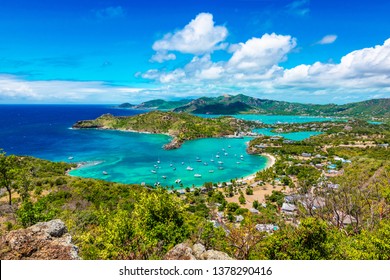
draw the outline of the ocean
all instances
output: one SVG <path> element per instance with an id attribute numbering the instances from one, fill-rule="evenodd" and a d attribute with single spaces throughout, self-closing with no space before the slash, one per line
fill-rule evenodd
<path id="1" fill-rule="evenodd" d="M 75 130 L 70 128 L 77 120 L 93 119 L 103 114 L 108 113 L 118 116 L 129 115 L 135 115 L 144 112 L 139 110 L 120 109 L 105 105 L 0 105 L 0 146 L 7 154 L 28 155 L 48 160 L 83 163 L 83 167 L 72 171 L 70 175 L 124 183 L 144 183 L 152 185 L 159 181 L 161 185 L 179 187 L 178 180 L 185 186 L 199 186 L 206 182 L 222 182 L 252 174 L 266 166 L 267 160 L 264 156 L 249 155 L 245 152 L 246 144 L 251 138 L 237 139 L 214 138 L 188 141 L 179 149 L 166 151 L 161 147 L 170 140 L 169 136 L 116 131 L 88 130 Z M 291 116 L 259 116 L 268 123 L 277 122 L 291 122 Z M 313 117 L 298 117 L 299 122 L 313 121 Z M 304 134 L 308 137 L 312 134 Z"/>

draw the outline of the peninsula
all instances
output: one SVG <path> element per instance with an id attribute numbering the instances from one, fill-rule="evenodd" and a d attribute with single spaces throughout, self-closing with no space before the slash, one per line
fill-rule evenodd
<path id="1" fill-rule="evenodd" d="M 204 118 L 186 113 L 164 112 L 156 111 L 146 113 L 133 116 L 114 116 L 110 114 L 105 114 L 94 120 L 87 120 L 79 121 L 73 125 L 73 128 L 80 129 L 86 129 L 90 128 L 118 130 L 140 132 L 158 134 L 165 134 L 172 137 L 172 141 L 164 145 L 164 149 L 175 149 L 180 147 L 184 141 L 193 139 L 217 137 L 238 137 L 252 133 L 252 129 L 259 125 L 258 123 L 249 121 L 242 120 L 227 116 L 216 118 Z"/>

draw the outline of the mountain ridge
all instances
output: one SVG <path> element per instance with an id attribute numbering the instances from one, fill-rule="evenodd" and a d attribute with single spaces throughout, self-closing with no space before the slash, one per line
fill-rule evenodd
<path id="1" fill-rule="evenodd" d="M 184 112 L 196 114 L 254 114 L 277 115 L 311 115 L 341 117 L 375 118 L 386 119 L 390 118 L 390 98 L 373 99 L 339 105 L 333 103 L 327 104 L 320 104 L 291 102 L 257 98 L 248 96 L 241 94 L 236 95 L 224 95 L 216 97 L 202 97 L 195 99 L 184 99 L 177 101 L 168 101 L 161 99 L 147 101 L 137 105 L 125 103 L 118 106 L 122 108 L 141 109 L 170 110 L 176 112 Z"/>

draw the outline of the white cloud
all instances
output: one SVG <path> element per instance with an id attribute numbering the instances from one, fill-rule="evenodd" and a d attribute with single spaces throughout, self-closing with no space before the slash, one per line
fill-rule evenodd
<path id="1" fill-rule="evenodd" d="M 321 39 L 321 40 L 316 43 L 316 44 L 320 44 L 322 45 L 326 44 L 330 44 L 334 43 L 337 39 L 338 36 L 336 35 L 327 35 L 325 36 Z"/>
<path id="2" fill-rule="evenodd" d="M 157 70 L 145 73 L 143 77 L 153 79 L 165 83 L 169 88 L 170 93 L 177 92 L 181 95 L 184 87 L 195 95 L 217 95 L 225 93 L 243 93 L 255 95 L 259 93 L 271 99 L 277 99 L 307 102 L 309 96 L 313 102 L 342 102 L 362 100 L 374 96 L 390 97 L 390 39 L 386 40 L 383 45 L 354 51 L 341 58 L 340 63 L 324 63 L 318 62 L 308 65 L 303 64 L 292 68 L 286 69 L 277 64 L 285 60 L 287 55 L 296 45 L 295 39 L 290 36 L 271 34 L 266 34 L 260 38 L 253 38 L 244 43 L 237 44 L 231 57 L 228 61 L 212 62 L 210 55 L 196 56 L 185 67 L 177 69 L 171 72 L 165 72 Z"/>
<path id="3" fill-rule="evenodd" d="M 164 51 L 160 51 L 162 52 L 158 52 L 153 55 L 150 60 L 152 62 L 157 62 L 161 63 L 165 61 L 171 60 L 175 60 L 176 59 L 176 55 L 172 53 L 168 53 Z"/>
<path id="4" fill-rule="evenodd" d="M 157 53 L 153 56 L 159 58 L 165 57 L 159 55 L 160 53 L 165 54 L 170 51 L 177 51 L 183 53 L 198 55 L 209 53 L 217 49 L 225 48 L 227 44 L 220 44 L 226 39 L 228 32 L 224 26 L 214 26 L 213 15 L 208 13 L 200 13 L 188 24 L 184 28 L 173 33 L 166 34 L 162 39 L 155 42 L 152 47 Z M 159 59 L 162 61 L 165 59 Z"/>
<path id="5" fill-rule="evenodd" d="M 296 39 L 290 36 L 278 35 L 274 33 L 270 34 L 265 34 L 260 38 L 253 38 L 244 43 L 240 43 L 238 48 L 234 51 L 232 56 L 228 62 L 228 67 L 231 71 L 258 72 L 264 72 L 286 59 L 286 55 L 296 46 Z"/>
<path id="6" fill-rule="evenodd" d="M 126 101 L 132 98 L 132 95 L 137 96 L 139 92 L 145 90 L 145 88 L 139 88 L 119 86 L 114 86 L 98 81 L 65 81 L 57 80 L 43 81 L 41 80 L 29 81 L 13 75 L 0 75 L 0 103 L 13 103 L 18 102 L 41 103 L 66 103 L 70 102 L 77 103 L 112 103 Z"/>

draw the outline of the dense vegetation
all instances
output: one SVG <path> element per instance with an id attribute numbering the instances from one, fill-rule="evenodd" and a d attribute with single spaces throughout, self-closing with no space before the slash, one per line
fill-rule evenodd
<path id="1" fill-rule="evenodd" d="M 185 112 L 203 114 L 228 114 L 251 113 L 260 114 L 283 115 L 300 115 L 333 116 L 344 116 L 362 118 L 371 118 L 373 117 L 383 119 L 390 118 L 390 99 L 377 99 L 341 105 L 331 104 L 322 105 L 312 104 L 292 103 L 288 102 L 254 98 L 240 94 L 235 96 L 227 95 L 216 97 L 203 97 L 193 100 L 168 101 L 160 100 L 153 100 L 136 105 L 122 105 L 122 107 L 145 109 L 168 109 L 177 112 Z"/>
<path id="2" fill-rule="evenodd" d="M 168 250 L 181 242 L 202 243 L 206 248 L 223 251 L 238 259 L 390 259 L 390 149 L 388 145 L 390 140 L 389 123 L 372 125 L 360 120 L 353 120 L 346 122 L 335 122 L 300 124 L 279 124 L 274 128 L 284 132 L 314 129 L 324 133 L 302 141 L 287 141 L 281 137 L 260 136 L 250 141 L 248 149 L 249 153 L 270 153 L 278 159 L 272 167 L 258 172 L 255 179 L 257 186 L 245 186 L 235 179 L 218 186 L 212 182 L 205 183 L 203 188 L 195 190 L 186 185 L 184 193 L 146 186 L 120 184 L 68 176 L 65 172 L 76 166 L 69 164 L 51 162 L 30 157 L 0 154 L 0 190 L 1 235 L 11 230 L 32 225 L 38 222 L 59 218 L 65 222 L 83 259 L 162 259 Z M 152 112 L 136 117 L 124 118 L 105 115 L 96 120 L 78 123 L 87 127 L 101 127 L 117 129 L 129 129 L 159 133 L 168 133 L 188 139 L 221 133 L 224 128 L 231 133 L 248 128 L 248 123 L 237 121 L 229 117 L 213 120 L 203 119 L 186 114 Z M 282 187 L 265 196 L 265 202 L 254 200 L 251 204 L 247 198 L 254 194 L 254 188 L 268 188 Z M 237 202 L 227 202 L 234 196 L 238 197 Z M 272 230 L 260 230 L 265 226 L 271 226 Z M 292 212 L 284 211 L 287 203 Z"/>
<path id="3" fill-rule="evenodd" d="M 77 128 L 94 128 L 111 129 L 132 130 L 141 132 L 158 133 L 168 134 L 174 137 L 174 140 L 180 143 L 186 140 L 211 137 L 219 137 L 227 135 L 231 135 L 245 131 L 250 131 L 250 122 L 240 120 L 230 117 L 222 117 L 213 119 L 209 118 L 203 118 L 185 113 L 179 113 L 154 111 L 134 116 L 126 117 L 115 117 L 109 114 L 104 115 L 94 120 L 79 121 L 72 127 Z"/>

